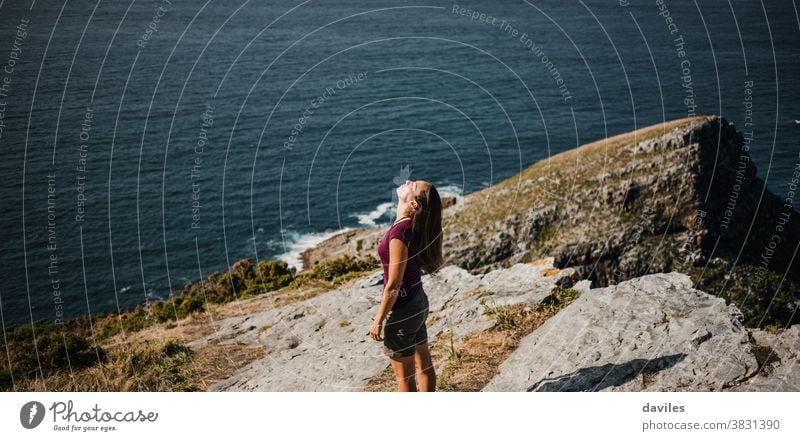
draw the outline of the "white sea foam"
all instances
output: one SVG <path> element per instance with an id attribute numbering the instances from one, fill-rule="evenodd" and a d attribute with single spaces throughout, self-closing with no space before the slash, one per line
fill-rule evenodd
<path id="1" fill-rule="evenodd" d="M 283 236 L 283 241 L 277 240 L 279 246 L 283 246 L 286 251 L 273 257 L 273 259 L 285 261 L 290 267 L 294 266 L 299 273 L 303 268 L 300 255 L 303 251 L 312 248 L 327 239 L 340 233 L 354 229 L 349 227 L 338 230 L 308 233 L 299 233 L 295 231 L 286 231 Z M 360 225 L 366 227 L 372 227 L 389 224 L 391 220 L 386 218 L 386 222 L 378 222 L 383 218 L 391 215 L 396 206 L 394 202 L 383 202 L 370 212 L 352 214 L 351 217 L 355 217 Z M 457 185 L 445 185 L 437 188 L 441 196 L 450 196 L 461 197 L 463 190 Z"/>
<path id="2" fill-rule="evenodd" d="M 357 218 L 360 225 L 370 227 L 378 225 L 377 221 L 388 214 L 395 208 L 395 204 L 392 202 L 386 202 L 380 204 L 374 209 L 366 213 L 357 213 L 350 216 Z"/>
<path id="3" fill-rule="evenodd" d="M 436 187 L 438 192 L 440 196 L 445 197 L 445 196 L 460 197 L 462 196 L 463 190 L 461 187 L 454 185 L 444 185 L 439 187 Z"/>
<path id="4" fill-rule="evenodd" d="M 337 234 L 354 229 L 349 227 L 338 230 L 321 232 L 305 233 L 301 233 L 293 231 L 285 231 L 283 236 L 284 240 L 283 244 L 285 252 L 275 256 L 274 259 L 285 261 L 290 267 L 294 266 L 299 273 L 303 268 L 302 261 L 299 255 L 304 251 L 315 246 L 325 240 Z"/>

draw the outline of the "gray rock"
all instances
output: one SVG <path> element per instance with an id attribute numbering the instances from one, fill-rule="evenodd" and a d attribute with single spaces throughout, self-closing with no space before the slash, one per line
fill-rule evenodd
<path id="1" fill-rule="evenodd" d="M 202 345 L 212 341 L 239 342 L 265 346 L 269 355 L 242 368 L 226 379 L 210 386 L 208 390 L 271 391 L 341 391 L 362 389 L 372 377 L 381 373 L 389 364 L 381 343 L 373 341 L 366 335 L 379 305 L 382 285 L 382 275 L 380 270 L 356 281 L 351 287 L 333 290 L 308 300 L 269 310 L 247 314 L 218 321 L 218 331 L 199 340 L 191 342 L 190 346 Z M 441 269 L 436 275 L 423 275 L 423 285 L 429 298 L 432 325 L 428 327 L 429 339 L 434 342 L 442 332 L 451 333 L 455 340 L 474 332 L 491 328 L 496 322 L 484 313 L 482 302 L 495 306 L 523 303 L 539 303 L 557 284 L 572 283 L 575 272 L 571 270 L 553 270 L 551 259 L 541 265 L 519 264 L 482 275 L 473 275 L 458 267 L 450 266 Z"/>
<path id="2" fill-rule="evenodd" d="M 767 353 L 774 352 L 766 358 L 768 362 L 762 368 L 760 372 L 747 381 L 731 389 L 733 391 L 749 391 L 780 392 L 785 391 L 800 392 L 800 325 L 795 325 L 776 335 L 757 329 L 753 329 L 751 334 L 755 343 L 767 348 Z"/>
<path id="3" fill-rule="evenodd" d="M 757 362 L 751 350 L 746 329 L 740 325 L 741 314 L 734 305 L 726 306 L 724 300 L 694 289 L 688 276 L 678 273 L 659 273 L 629 280 L 614 286 L 589 290 L 522 340 L 518 348 L 501 364 L 499 373 L 483 390 L 490 391 L 704 391 L 722 390 L 748 378 L 757 368 Z"/>

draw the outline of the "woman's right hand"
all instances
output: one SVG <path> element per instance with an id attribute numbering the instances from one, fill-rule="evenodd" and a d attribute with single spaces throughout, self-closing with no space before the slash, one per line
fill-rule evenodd
<path id="1" fill-rule="evenodd" d="M 370 328 L 369 335 L 376 341 L 382 341 L 381 333 L 382 327 L 382 322 L 377 320 L 372 323 L 372 324 Z"/>

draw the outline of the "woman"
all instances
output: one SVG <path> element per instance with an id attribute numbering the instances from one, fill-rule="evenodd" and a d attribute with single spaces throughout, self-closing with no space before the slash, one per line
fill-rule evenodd
<path id="1" fill-rule="evenodd" d="M 422 268 L 429 274 L 438 270 L 442 264 L 442 230 L 441 226 L 442 208 L 438 190 L 428 182 L 408 180 L 396 189 L 398 200 L 396 219 L 379 244 L 378 252 L 383 268 L 384 287 L 381 303 L 369 333 L 375 341 L 384 341 L 384 351 L 388 355 L 396 377 L 398 391 L 416 391 L 419 384 L 419 391 L 435 391 L 436 378 L 429 351 L 425 321 L 428 315 L 429 302 L 420 279 Z M 383 326 L 384 338 L 380 337 Z"/>

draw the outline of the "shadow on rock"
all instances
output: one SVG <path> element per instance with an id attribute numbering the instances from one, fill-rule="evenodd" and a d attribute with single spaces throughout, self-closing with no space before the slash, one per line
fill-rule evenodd
<path id="1" fill-rule="evenodd" d="M 670 368 L 686 358 L 686 354 L 675 354 L 647 360 L 639 358 L 620 364 L 614 364 L 608 363 L 601 366 L 582 368 L 573 373 L 554 378 L 545 378 L 528 387 L 527 392 L 564 392 L 587 391 L 598 391 L 610 387 L 621 385 L 634 379 L 640 374 L 653 374 L 659 371 Z"/>

